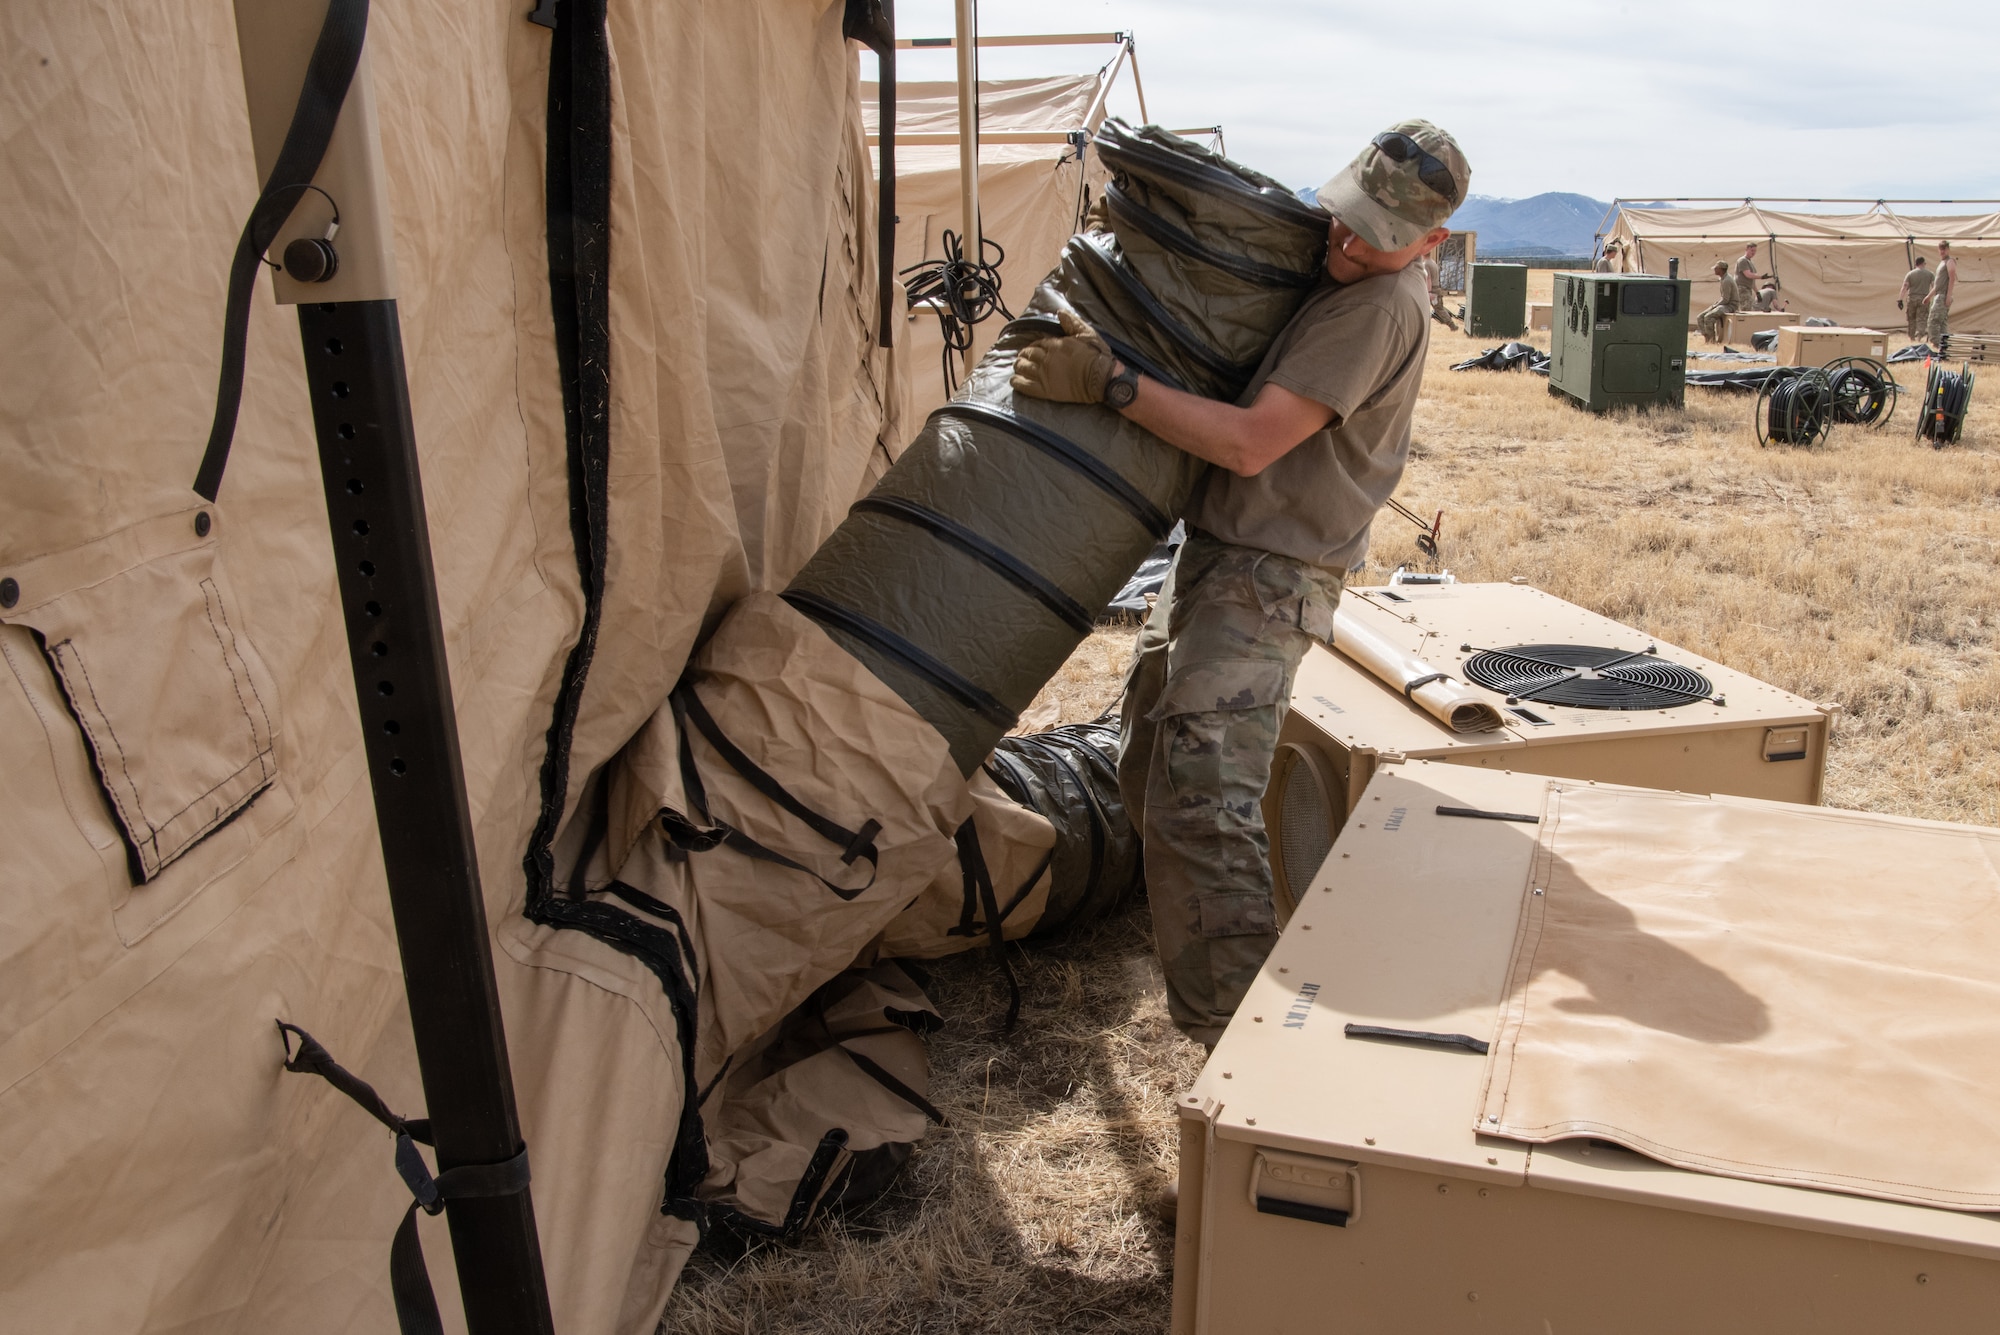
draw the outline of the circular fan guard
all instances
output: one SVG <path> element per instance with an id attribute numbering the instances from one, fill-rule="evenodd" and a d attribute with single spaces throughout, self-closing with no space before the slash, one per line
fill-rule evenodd
<path id="1" fill-rule="evenodd" d="M 1463 671 L 1468 680 L 1516 699 L 1591 709 L 1618 710 L 1664 709 L 1705 700 L 1712 696 L 1715 688 L 1702 674 L 1647 653 L 1634 655 L 1628 650 L 1586 645 L 1536 644 L 1476 652 L 1464 662 Z M 1584 670 L 1571 676 L 1571 669 Z"/>

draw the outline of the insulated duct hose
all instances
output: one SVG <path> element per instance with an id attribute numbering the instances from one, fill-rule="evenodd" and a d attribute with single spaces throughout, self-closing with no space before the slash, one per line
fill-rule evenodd
<path id="1" fill-rule="evenodd" d="M 1096 328 L 1121 358 L 1162 382 L 1213 398 L 1235 400 L 1272 342 L 1322 276 L 1329 217 L 1278 183 L 1154 127 L 1135 130 L 1114 119 L 1095 142 L 1113 178 L 1105 193 L 1113 231 L 1073 236 L 1058 265 L 970 373 L 954 401 L 937 410 L 892 469 L 813 556 L 783 595 L 906 700 L 945 737 L 962 772 L 970 774 L 1089 631 L 1094 617 L 1169 530 L 1207 467 L 1107 408 L 1015 397 L 1009 382 L 1019 350 L 1059 331 L 1058 312 L 1072 310 Z"/>

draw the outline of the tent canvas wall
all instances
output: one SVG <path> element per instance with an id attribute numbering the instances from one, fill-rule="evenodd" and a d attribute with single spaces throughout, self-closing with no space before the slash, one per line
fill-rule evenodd
<path id="1" fill-rule="evenodd" d="M 1666 274 L 1670 258 L 1680 259 L 1680 277 L 1693 280 L 1692 311 L 1714 304 L 1719 289 L 1711 268 L 1719 259 L 1733 266 L 1748 241 L 1759 243 L 1758 271 L 1778 276 L 1784 306 L 1801 317 L 1822 315 L 1841 325 L 1873 328 L 1886 332 L 1904 330 L 1904 314 L 1896 309 L 1897 291 L 1918 254 L 1935 270 L 1937 240 L 1950 240 L 1958 258 L 1960 288 L 1951 308 L 1951 329 L 1960 333 L 2000 331 L 2000 214 L 1929 216 L 1899 214 L 1886 205 L 1862 214 L 1788 213 L 1748 203 L 1708 208 L 1637 208 L 1622 205 L 1608 239 L 1625 241 L 1644 272 Z"/>
<path id="2" fill-rule="evenodd" d="M 1005 249 L 1001 296 L 1017 313 L 1072 234 L 1080 230 L 1087 197 L 1094 200 L 1109 175 L 1094 152 L 1063 142 L 1019 143 L 982 142 L 979 152 L 979 199 L 983 232 Z M 1106 95 L 1116 68 L 1088 75 L 979 81 L 979 122 L 982 135 L 1095 133 L 1104 120 Z M 943 232 L 962 233 L 960 156 L 957 144 L 917 144 L 898 140 L 896 270 L 944 258 Z M 897 332 L 899 357 L 908 368 L 905 420 L 916 424 L 949 397 L 940 365 L 943 343 L 937 319 L 927 308 L 916 308 Z M 958 134 L 957 84 L 950 82 L 897 81 L 898 136 Z M 989 348 L 1005 320 L 995 318 L 975 328 L 972 349 L 959 361 L 959 376 Z M 876 85 L 864 82 L 860 93 L 870 136 L 878 130 Z"/>
<path id="3" fill-rule="evenodd" d="M 189 492 L 212 407 L 228 259 L 258 186 L 229 0 L 165 7 L 23 0 L 0 15 L 18 69 L 0 88 L 0 194 L 12 201 L 0 248 L 0 576 L 0 786 L 0 936 L 0 1327 L 46 1332 L 391 1330 L 387 1242 L 408 1201 L 381 1128 L 322 1083 L 282 1074 L 275 1017 L 305 1026 L 406 1115 L 424 1112 L 347 664 L 296 324 L 259 279 L 236 452 L 218 505 Z M 377 0 L 367 52 L 400 272 L 400 317 L 472 817 L 556 1327 L 566 1333 L 651 1331 L 694 1235 L 660 1207 L 684 1091 L 677 1019 L 657 975 L 607 935 L 557 925 L 602 770 L 664 703 L 705 625 L 744 594 L 784 586 L 900 443 L 896 356 L 874 347 L 874 222 L 854 48 L 827 0 L 633 6 L 563 0 L 553 32 L 515 6 L 456 8 Z M 224 823 L 175 840 L 175 818 L 237 720 L 255 796 Z M 142 702 L 161 661 L 187 669 L 180 728 Z M 122 752 L 78 726 L 85 677 L 113 704 Z M 444 1220 L 423 1220 L 424 1245 L 451 1322 L 455 1287 Z M 140 884 L 127 869 L 134 832 L 175 854 Z M 597 228 L 587 252 L 552 258 L 548 238 L 582 220 Z"/>

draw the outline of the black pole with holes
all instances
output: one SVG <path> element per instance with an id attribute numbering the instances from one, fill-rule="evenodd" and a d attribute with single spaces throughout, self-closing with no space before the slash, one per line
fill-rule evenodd
<path id="1" fill-rule="evenodd" d="M 395 301 L 375 300 L 297 306 L 335 559 L 384 860 L 426 1104 L 441 1169 L 506 1161 L 523 1149 L 489 943 L 442 630 Z M 551 1335 L 553 1324 L 530 1195 L 450 1200 L 446 1212 L 468 1326 L 473 1335 Z"/>

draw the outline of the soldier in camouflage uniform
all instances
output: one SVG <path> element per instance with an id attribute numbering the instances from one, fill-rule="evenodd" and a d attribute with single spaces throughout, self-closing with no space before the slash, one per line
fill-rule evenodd
<path id="1" fill-rule="evenodd" d="M 1905 313 L 1907 338 L 1913 343 L 1924 340 L 1928 299 L 1934 283 L 1934 276 L 1926 266 L 1925 258 L 1917 255 L 1912 269 L 1906 275 L 1899 293 L 1898 308 Z"/>
<path id="2" fill-rule="evenodd" d="M 1730 274 L 1728 264 L 1718 261 L 1712 269 L 1719 283 L 1719 300 L 1698 315 L 1698 329 L 1703 339 L 1710 344 L 1722 341 L 1725 332 L 1727 315 L 1740 309 L 1738 282 Z"/>
<path id="3" fill-rule="evenodd" d="M 1942 351 L 1949 334 L 1948 312 L 1957 284 L 1957 266 L 1948 241 L 1940 241 L 1938 245 L 1939 263 L 1934 284 L 1927 304 L 1928 308 L 1927 335 L 1931 345 Z"/>
<path id="4" fill-rule="evenodd" d="M 1448 237 L 1444 222 L 1465 197 L 1470 171 L 1454 139 L 1427 122 L 1410 120 L 1383 132 L 1317 195 L 1332 215 L 1326 278 L 1307 298 L 1235 405 L 1189 395 L 1124 367 L 1085 324 L 1066 314 L 1066 334 L 1022 351 L 1012 385 L 1024 394 L 1073 402 L 1106 402 L 1159 438 L 1213 464 L 1185 515 L 1190 533 L 1142 633 L 1122 704 L 1121 793 L 1142 830 L 1149 901 L 1173 1019 L 1191 1037 L 1214 1043 L 1277 939 L 1262 801 L 1297 665 L 1313 641 L 1328 643 L 1345 574 L 1366 552 L 1370 522 L 1402 476 L 1428 341 L 1429 294 L 1418 262 Z"/>

